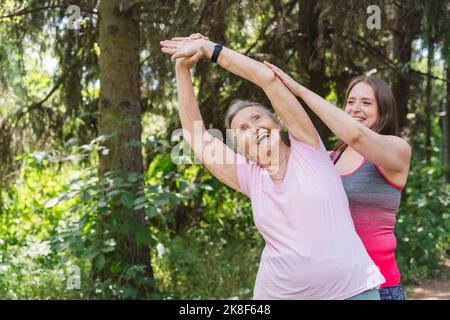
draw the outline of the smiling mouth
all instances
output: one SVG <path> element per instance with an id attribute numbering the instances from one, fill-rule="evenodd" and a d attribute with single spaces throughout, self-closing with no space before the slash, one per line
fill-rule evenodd
<path id="1" fill-rule="evenodd" d="M 266 131 L 263 132 L 259 134 L 258 135 L 257 142 L 258 146 L 260 144 L 270 136 L 270 134 Z"/>
<path id="2" fill-rule="evenodd" d="M 358 121 L 364 121 L 365 119 L 366 118 L 354 116 L 352 117 Z"/>

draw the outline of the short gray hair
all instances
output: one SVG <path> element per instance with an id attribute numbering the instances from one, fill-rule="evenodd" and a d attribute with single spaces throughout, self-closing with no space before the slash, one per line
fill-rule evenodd
<path id="1" fill-rule="evenodd" d="M 225 129 L 231 129 L 231 124 L 233 120 L 237 113 L 243 109 L 250 107 L 257 107 L 259 108 L 270 117 L 272 118 L 272 120 L 280 126 L 280 133 L 282 141 L 287 145 L 290 146 L 290 141 L 287 133 L 283 129 L 283 125 L 281 121 L 275 113 L 274 113 L 264 105 L 258 102 L 240 99 L 234 99 L 230 104 L 227 111 L 225 119 Z M 233 137 L 229 136 L 227 140 L 232 143 L 231 147 L 236 151 L 236 146 L 234 145 L 234 141 Z"/>
<path id="2" fill-rule="evenodd" d="M 238 99 L 234 99 L 230 104 L 225 119 L 225 127 L 230 130 L 232 121 L 238 112 L 248 107 L 257 107 L 264 111 L 267 115 L 271 117 L 274 121 L 282 127 L 282 123 L 281 122 L 275 114 L 270 111 L 267 107 L 260 103 L 247 100 Z"/>

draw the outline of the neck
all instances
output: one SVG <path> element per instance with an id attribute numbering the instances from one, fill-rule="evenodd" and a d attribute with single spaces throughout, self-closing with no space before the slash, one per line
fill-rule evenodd
<path id="1" fill-rule="evenodd" d="M 271 163 L 267 170 L 272 180 L 279 181 L 283 180 L 286 172 L 287 166 L 289 160 L 289 156 L 291 151 L 290 147 L 281 142 L 279 151 L 279 155 L 276 160 Z"/>

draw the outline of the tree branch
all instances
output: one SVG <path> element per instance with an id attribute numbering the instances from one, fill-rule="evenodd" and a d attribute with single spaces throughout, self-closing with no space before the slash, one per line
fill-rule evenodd
<path id="1" fill-rule="evenodd" d="M 49 6 L 34 8 L 26 8 L 13 13 L 2 16 L 0 16 L 0 20 L 6 19 L 29 14 L 34 13 L 40 11 L 55 9 L 64 9 L 67 7 L 60 5 L 52 5 L 54 6 Z M 81 8 L 81 11 L 85 13 L 93 14 L 94 15 L 99 14 L 95 11 L 89 10 L 86 8 Z"/>
<path id="2" fill-rule="evenodd" d="M 61 76 L 53 87 L 47 94 L 44 98 L 39 101 L 32 104 L 23 108 L 15 114 L 17 121 L 27 113 L 35 109 L 42 107 L 42 106 L 59 88 L 62 84 L 64 80 L 65 76 Z"/>
<path id="3" fill-rule="evenodd" d="M 127 12 L 135 6 L 138 5 L 142 4 L 146 1 L 140 0 L 130 0 L 129 3 L 124 3 L 127 1 L 120 1 L 119 7 L 119 11 L 122 13 L 126 13 Z"/>
<path id="4" fill-rule="evenodd" d="M 35 8 L 27 8 L 23 9 L 11 14 L 5 15 L 0 17 L 0 20 L 8 18 L 12 18 L 15 17 L 32 13 L 44 10 L 54 9 L 63 8 L 63 6 L 59 5 L 53 5 L 55 6 L 50 6 Z"/>
<path id="5" fill-rule="evenodd" d="M 387 66 L 392 70 L 400 75 L 406 81 L 410 82 L 410 81 L 405 73 L 397 67 L 395 62 L 390 59 L 376 48 L 362 38 L 357 39 L 350 39 L 350 41 L 367 49 L 372 52 L 373 56 L 375 57 Z M 429 76 L 434 79 L 441 81 L 445 83 L 450 83 L 450 80 L 444 79 L 427 72 L 423 72 L 409 67 L 409 71 L 423 76 Z"/>

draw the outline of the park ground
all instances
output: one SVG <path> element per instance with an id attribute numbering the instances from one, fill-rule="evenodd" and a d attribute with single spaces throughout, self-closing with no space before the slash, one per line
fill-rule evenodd
<path id="1" fill-rule="evenodd" d="M 405 286 L 405 292 L 407 299 L 422 300 L 450 300 L 450 259 L 448 259 L 442 266 L 444 272 L 442 277 L 437 279 L 426 280 L 418 284 Z"/>

